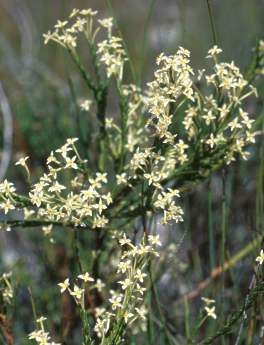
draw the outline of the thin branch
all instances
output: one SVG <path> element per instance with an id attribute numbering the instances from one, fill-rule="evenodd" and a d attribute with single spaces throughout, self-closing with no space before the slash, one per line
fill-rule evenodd
<path id="1" fill-rule="evenodd" d="M 77 226 L 72 223 L 65 223 L 61 221 L 42 220 L 38 219 L 31 219 L 29 220 L 10 220 L 0 221 L 0 226 L 9 226 L 12 228 L 19 227 L 23 228 L 32 227 L 36 227 L 50 225 L 70 227 L 76 229 L 90 229 L 89 225 L 84 227 L 80 226 Z"/>
<path id="2" fill-rule="evenodd" d="M 213 40 L 214 45 L 217 45 L 217 37 L 216 30 L 213 17 L 211 4 L 210 1 L 211 0 L 206 0 L 208 11 L 210 22 L 212 32 Z"/>
<path id="3" fill-rule="evenodd" d="M 243 330 L 245 322 L 247 318 L 246 310 L 245 309 L 249 299 L 250 290 L 251 291 L 256 281 L 256 276 L 255 272 L 254 272 L 251 279 L 248 290 L 248 293 L 246 297 L 244 309 L 243 314 L 242 316 L 240 325 L 238 335 L 236 341 L 234 345 L 239 345 L 240 340 Z"/>

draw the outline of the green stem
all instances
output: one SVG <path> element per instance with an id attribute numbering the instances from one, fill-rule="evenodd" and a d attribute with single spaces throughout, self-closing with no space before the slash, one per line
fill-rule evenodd
<path id="1" fill-rule="evenodd" d="M 162 326 L 162 328 L 164 331 L 166 338 L 168 342 L 167 344 L 169 345 L 173 345 L 173 342 L 172 344 L 170 333 L 167 326 L 167 322 L 164 316 L 161 306 L 157 289 L 153 277 L 152 268 L 150 268 L 150 275 L 151 287 L 156 304 L 158 312 Z"/>
<path id="2" fill-rule="evenodd" d="M 209 239 L 209 250 L 210 266 L 211 272 L 214 268 L 216 263 L 215 262 L 215 242 L 214 237 L 213 220 L 213 216 L 212 197 L 213 196 L 212 189 L 212 180 L 211 178 L 209 182 L 208 201 L 208 225 L 209 235 L 208 233 Z"/>
<path id="3" fill-rule="evenodd" d="M 225 287 L 225 275 L 224 271 L 225 259 L 225 254 L 226 234 L 226 181 L 225 170 L 223 170 L 222 183 L 223 184 L 222 189 L 223 189 L 222 194 L 222 200 L 221 221 L 221 236 L 222 234 L 221 241 L 221 265 L 223 273 L 222 274 L 221 299 L 222 303 L 221 304 L 221 320 L 224 320 L 225 316 L 224 305 L 225 295 L 224 297 Z M 224 335 L 221 337 L 221 341 L 223 345 L 225 344 L 225 340 Z"/>
<path id="4" fill-rule="evenodd" d="M 139 78 L 140 78 L 139 83 L 139 85 L 141 85 L 143 73 L 145 59 L 146 53 L 146 51 L 147 35 L 150 22 L 153 12 L 155 6 L 156 0 L 150 0 L 150 4 L 147 16 L 147 18 L 144 24 L 144 29 L 142 46 L 141 65 L 140 73 Z"/>
<path id="5" fill-rule="evenodd" d="M 52 224 L 53 225 L 69 227 L 73 227 L 77 229 L 86 229 L 86 227 L 75 226 L 74 224 L 70 223 L 66 223 L 59 221 L 44 220 L 36 219 L 33 219 L 29 220 L 10 220 L 0 221 L 0 225 L 2 226 L 19 227 L 25 228 L 28 227 L 35 227 L 51 225 Z M 90 228 L 88 225 L 87 228 Z"/>
<path id="6" fill-rule="evenodd" d="M 216 30 L 213 17 L 211 5 L 210 0 L 206 0 L 207 6 L 210 22 L 212 32 L 213 40 L 214 45 L 217 45 L 217 37 Z"/>
<path id="7" fill-rule="evenodd" d="M 74 62 L 78 68 L 82 77 L 89 89 L 93 92 L 95 99 L 97 98 L 97 89 L 94 83 L 91 78 L 88 74 L 86 70 L 82 64 L 79 58 L 78 54 L 74 53 L 71 49 L 68 49 L 68 51 Z"/>
<path id="8" fill-rule="evenodd" d="M 37 319 L 38 317 L 37 318 L 36 308 L 32 292 L 30 287 L 28 287 L 28 291 L 29 291 L 30 298 L 32 309 L 34 319 L 37 327 L 38 327 Z"/>

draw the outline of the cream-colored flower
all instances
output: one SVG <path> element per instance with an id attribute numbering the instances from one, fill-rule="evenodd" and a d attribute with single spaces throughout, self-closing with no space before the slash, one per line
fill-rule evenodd
<path id="1" fill-rule="evenodd" d="M 154 245 L 161 246 L 162 244 L 160 240 L 160 236 L 158 235 L 150 235 L 149 234 L 148 239 L 151 245 Z"/>
<path id="2" fill-rule="evenodd" d="M 71 296 L 75 297 L 78 302 L 82 297 L 84 291 L 85 290 L 80 288 L 76 285 L 74 285 L 74 290 L 69 290 Z"/>
<path id="3" fill-rule="evenodd" d="M 92 102 L 93 101 L 86 99 L 88 100 L 83 101 L 80 105 L 80 108 L 83 110 L 88 112 L 90 109 Z"/>
<path id="4" fill-rule="evenodd" d="M 78 278 L 82 280 L 86 283 L 87 282 L 93 282 L 94 280 L 87 271 L 86 273 L 78 275 Z"/>
<path id="5" fill-rule="evenodd" d="M 210 299 L 205 297 L 202 297 L 201 299 L 205 304 L 209 306 L 210 305 L 215 303 L 215 300 L 214 299 Z"/>
<path id="6" fill-rule="evenodd" d="M 123 280 L 118 282 L 121 286 L 123 291 L 124 290 L 125 290 L 132 285 L 132 283 L 131 279 L 127 278 Z"/>
<path id="7" fill-rule="evenodd" d="M 97 279 L 96 282 L 95 287 L 100 293 L 102 291 L 105 286 L 105 285 L 102 281 L 101 279 Z"/>
<path id="8" fill-rule="evenodd" d="M 144 273 L 139 269 L 136 270 L 135 278 L 138 279 L 139 282 L 143 283 L 144 279 L 147 275 L 148 274 Z"/>
<path id="9" fill-rule="evenodd" d="M 213 48 L 211 48 L 208 52 L 207 58 L 212 58 L 221 53 L 222 52 L 222 48 L 221 50 L 217 45 L 214 45 Z"/>
<path id="10" fill-rule="evenodd" d="M 0 208 L 2 208 L 3 209 L 5 214 L 6 214 L 10 211 L 15 209 L 15 207 L 11 202 L 9 199 L 6 200 L 0 203 Z"/>
<path id="11" fill-rule="evenodd" d="M 262 265 L 264 261 L 264 252 L 262 248 L 258 257 L 257 255 L 256 261 L 260 264 L 258 265 Z"/>
<path id="12" fill-rule="evenodd" d="M 59 283 L 58 282 L 58 286 L 61 288 L 60 292 L 62 293 L 66 291 L 66 289 L 67 291 L 70 285 L 69 282 L 69 278 L 68 278 L 63 281 L 65 282 Z"/>
<path id="13" fill-rule="evenodd" d="M 23 157 L 18 160 L 15 164 L 16 165 L 20 165 L 24 167 L 28 166 L 27 165 L 26 162 L 29 158 L 29 156 L 25 156 L 27 157 Z"/>
<path id="14" fill-rule="evenodd" d="M 204 308 L 207 314 L 207 316 L 212 318 L 215 319 L 217 318 L 217 316 L 215 312 L 215 308 L 216 309 L 214 305 L 213 307 L 209 308 L 211 307 L 206 307 Z"/>

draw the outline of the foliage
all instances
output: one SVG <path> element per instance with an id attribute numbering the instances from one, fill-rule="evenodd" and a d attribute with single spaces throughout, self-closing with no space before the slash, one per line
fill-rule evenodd
<path id="1" fill-rule="evenodd" d="M 64 297 L 67 292 L 75 303 L 81 322 L 82 344 L 118 345 L 124 342 L 139 343 L 148 332 L 149 344 L 153 344 L 153 321 L 164 331 L 165 340 L 167 344 L 199 343 L 199 332 L 210 318 L 216 319 L 218 314 L 214 299 L 203 298 L 204 306 L 191 330 L 186 325 L 186 333 L 180 341 L 170 329 L 162 312 L 156 287 L 159 273 L 158 266 L 163 263 L 157 247 L 161 245 L 159 234 L 184 221 L 184 212 L 180 197 L 196 184 L 201 183 L 216 171 L 241 157 L 246 160 L 250 155 L 246 148 L 249 144 L 255 143 L 256 125 L 245 109 L 248 98 L 257 95 L 257 91 L 251 84 L 255 75 L 263 70 L 263 42 L 260 43 L 255 55 L 254 65 L 248 77 L 244 77 L 234 62 L 220 62 L 219 54 L 223 51 L 216 45 L 211 48 L 206 57 L 212 64 L 211 71 L 202 70 L 194 71 L 190 62 L 190 52 L 180 46 L 174 55 L 159 54 L 153 81 L 147 84 L 144 91 L 136 84 L 126 82 L 131 62 L 122 38 L 115 33 L 113 18 L 102 19 L 95 25 L 96 11 L 74 9 L 67 21 L 58 21 L 53 31 L 44 35 L 45 43 L 54 42 L 66 50 L 79 71 L 89 91 L 89 97 L 80 104 L 80 111 L 87 112 L 93 120 L 95 132 L 88 146 L 85 138 L 68 138 L 63 146 L 51 152 L 46 162 L 46 171 L 36 180 L 30 176 L 29 157 L 20 158 L 16 164 L 23 167 L 29 184 L 28 195 L 18 192 L 13 183 L 6 180 L 0 185 L 0 206 L 8 218 L 2 222 L 3 229 L 8 230 L 18 227 L 42 227 L 44 235 L 52 242 L 57 238 L 63 242 L 63 235 L 55 233 L 59 229 L 72 234 L 74 266 L 80 273 L 68 272 L 58 284 Z M 260 271 L 255 278 L 256 288 L 252 288 L 242 309 L 212 336 L 200 343 L 207 344 L 231 330 L 231 326 L 240 319 L 263 291 Z M 33 295 L 32 300 L 36 329 L 28 337 L 39 344 L 55 345 L 46 329 L 44 317 L 38 317 Z M 78 48 L 84 39 L 91 57 L 93 70 L 89 71 L 84 67 Z M 5 273 L 1 279 L 5 286 L 2 294 L 4 303 L 10 304 L 14 293 Z M 120 114 L 112 117 L 108 114 L 109 95 L 116 95 Z M 160 315 L 158 321 L 151 313 L 151 295 L 155 300 Z M 96 242 L 96 252 L 85 253 L 92 240 Z M 262 251 L 257 259 L 259 268 L 263 263 Z M 72 95 L 75 96 L 75 85 L 71 84 Z M 13 212 L 22 216 L 8 217 Z M 67 342 L 67 333 L 62 341 Z"/>

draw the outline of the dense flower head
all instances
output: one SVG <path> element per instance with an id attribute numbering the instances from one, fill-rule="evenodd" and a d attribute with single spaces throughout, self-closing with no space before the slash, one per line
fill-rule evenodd
<path id="1" fill-rule="evenodd" d="M 158 70 L 154 73 L 155 78 L 153 82 L 149 83 L 149 111 L 151 115 L 149 122 L 155 131 L 155 135 L 161 139 L 164 144 L 169 144 L 178 156 L 179 163 L 184 163 L 189 160 L 188 149 L 199 140 L 207 147 L 203 148 L 214 152 L 224 146 L 226 147 L 225 158 L 228 163 L 235 159 L 236 154 L 240 154 L 243 158 L 247 158 L 247 154 L 244 150 L 245 146 L 254 141 L 254 134 L 251 130 L 253 121 L 243 109 L 242 104 L 245 99 L 256 92 L 254 88 L 249 85 L 234 62 L 229 63 L 218 62 L 217 55 L 222 51 L 216 46 L 209 50 L 208 57 L 213 57 L 214 67 L 214 74 L 206 74 L 204 69 L 197 79 L 204 80 L 208 88 L 207 93 L 202 93 L 195 84 L 195 74 L 190 65 L 190 53 L 181 47 L 174 56 L 166 56 L 162 54 L 157 60 Z M 182 123 L 185 131 L 175 132 L 175 125 L 177 121 L 177 112 L 182 108 L 185 113 Z"/>

